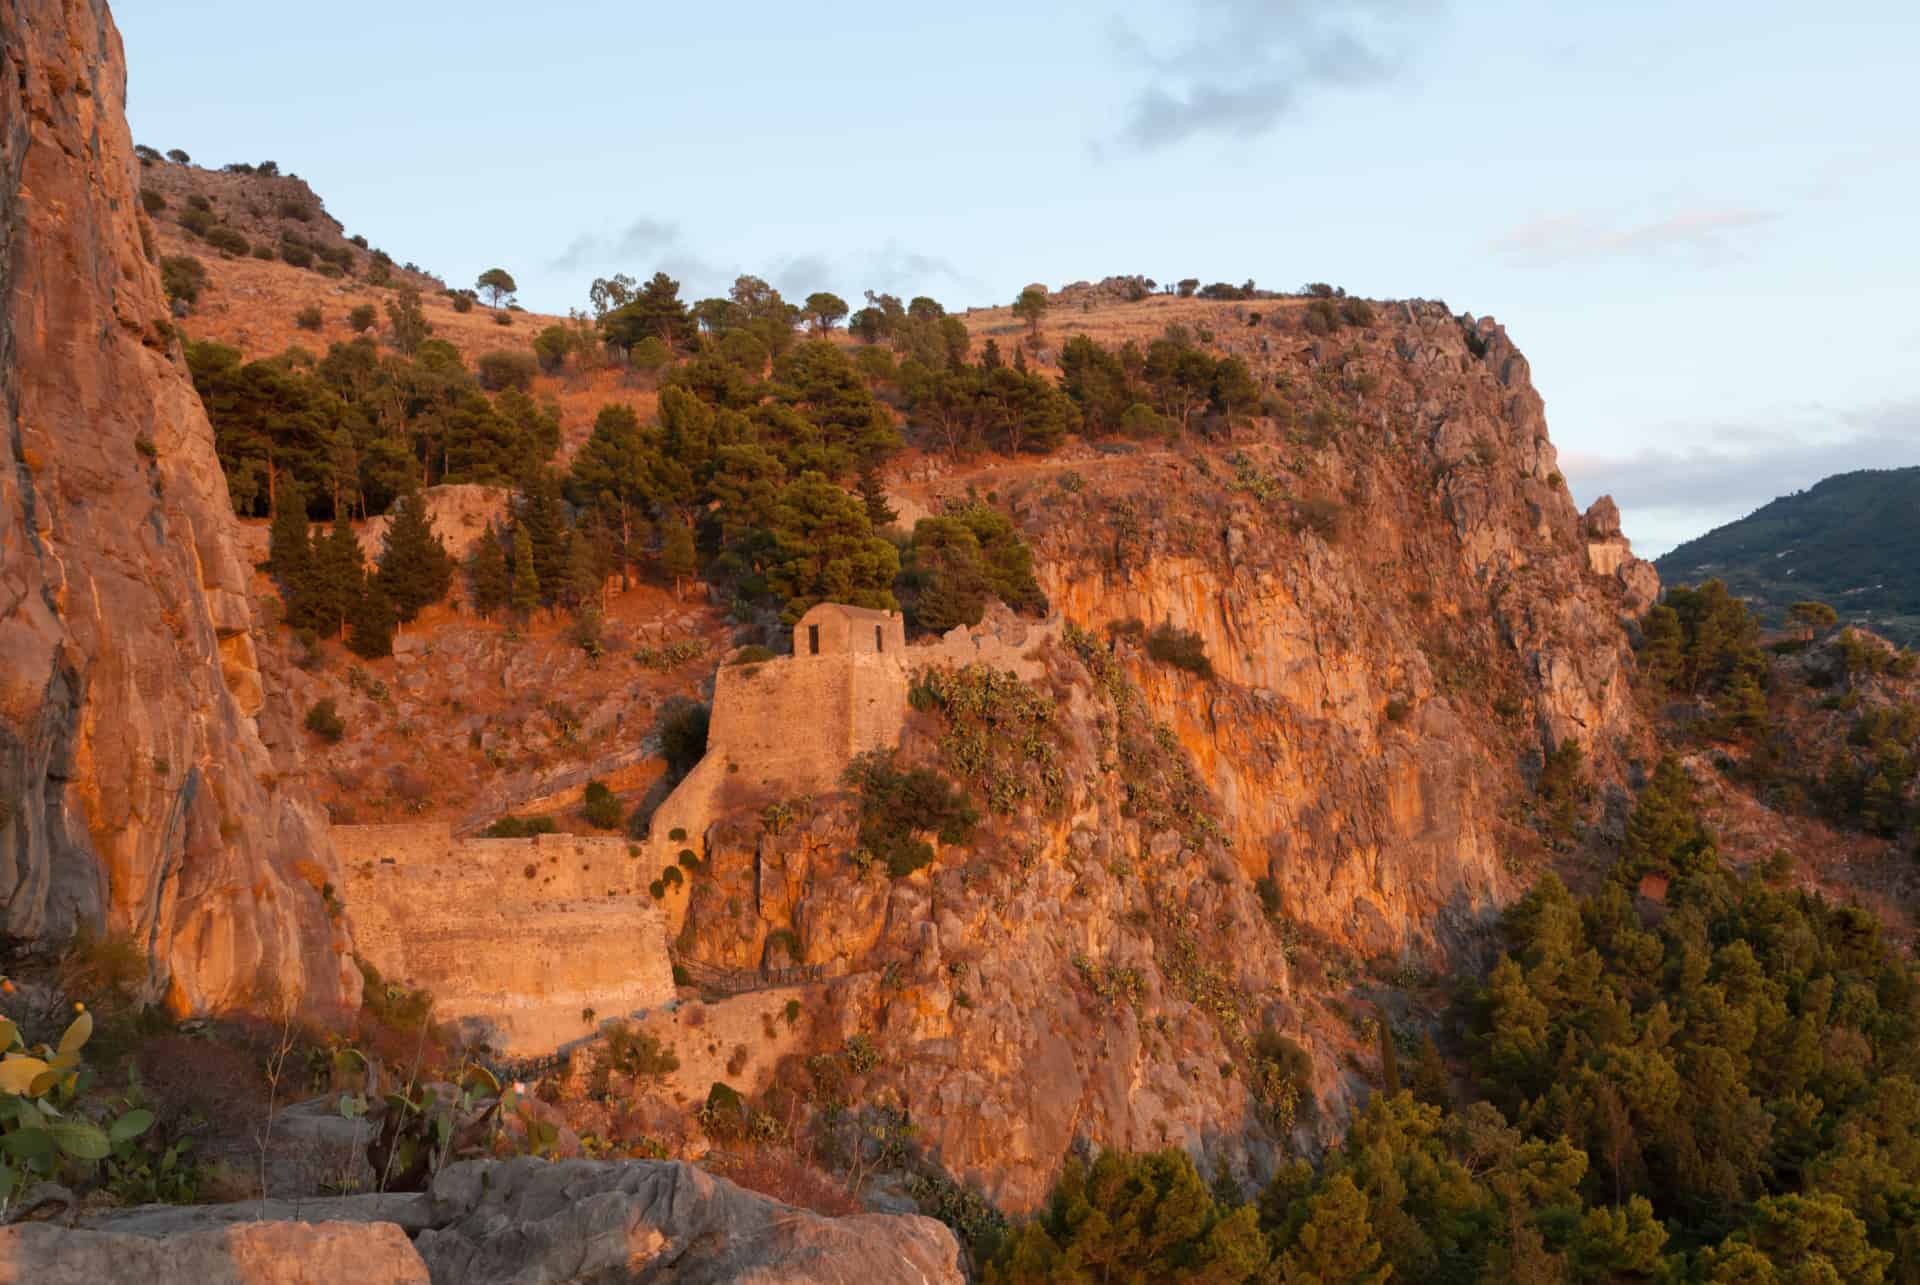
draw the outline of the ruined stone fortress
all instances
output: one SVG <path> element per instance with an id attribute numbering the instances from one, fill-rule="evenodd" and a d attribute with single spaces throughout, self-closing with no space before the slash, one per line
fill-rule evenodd
<path id="1" fill-rule="evenodd" d="M 699 853 L 710 822 L 735 808 L 834 789 L 857 754 L 897 746 L 904 730 L 912 674 L 925 667 L 985 663 L 1035 679 L 1043 669 L 1036 650 L 1060 631 L 1058 619 L 1034 625 L 999 609 L 977 630 L 960 626 L 933 642 L 907 646 L 900 614 L 825 603 L 807 612 L 793 628 L 793 655 L 757 662 L 722 664 L 715 676 L 706 755 L 654 812 L 646 841 L 552 834 L 519 840 L 457 837 L 447 824 L 333 827 L 332 834 L 345 872 L 344 894 L 360 953 L 390 983 L 431 990 L 440 1019 L 455 1022 L 468 1039 L 515 1057 L 544 1055 L 592 1034 L 597 1020 L 641 1013 L 675 998 L 668 944 L 686 914 L 685 884 L 656 902 L 647 886 L 686 849 Z"/>

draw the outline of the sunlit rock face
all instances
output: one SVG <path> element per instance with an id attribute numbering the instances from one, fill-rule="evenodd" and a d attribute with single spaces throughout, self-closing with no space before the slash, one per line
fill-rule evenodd
<path id="1" fill-rule="evenodd" d="M 298 782 L 291 714 L 257 664 L 248 577 L 210 427 L 181 361 L 138 193 L 138 171 L 124 114 L 126 70 L 119 36 L 102 1 L 3 0 L 0 16 L 0 415 L 9 457 L 0 475 L 0 929 L 21 939 L 57 942 L 81 929 L 124 935 L 151 956 L 148 990 L 180 1012 L 280 1006 L 333 1010 L 358 997 L 345 929 L 329 917 L 321 890 L 336 874 L 323 820 Z"/>

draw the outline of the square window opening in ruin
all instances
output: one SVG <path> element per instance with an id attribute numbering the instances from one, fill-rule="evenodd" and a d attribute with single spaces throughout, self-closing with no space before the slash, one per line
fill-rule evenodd
<path id="1" fill-rule="evenodd" d="M 876 625 L 874 630 L 875 634 L 876 652 L 884 652 L 883 633 L 882 626 Z"/>

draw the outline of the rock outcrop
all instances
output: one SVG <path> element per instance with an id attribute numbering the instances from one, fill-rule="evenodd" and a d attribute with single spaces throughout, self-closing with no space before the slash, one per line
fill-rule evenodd
<path id="1" fill-rule="evenodd" d="M 915 1215 L 873 1214 L 828 1218 L 772 1201 L 687 1164 L 659 1162 L 559 1162 L 524 1159 L 453 1164 L 422 1195 L 338 1197 L 308 1202 L 148 1208 L 90 1218 L 88 1231 L 16 1227 L 0 1235 L 0 1285 L 16 1280 L 41 1284 L 119 1279 L 222 1285 L 291 1285 L 325 1281 L 433 1282 L 437 1285 L 553 1285 L 673 1280 L 681 1285 L 775 1285 L 960 1285 L 959 1246 L 941 1223 Z M 93 1275 L 42 1275 L 40 1269 L 68 1261 L 92 1269 Z M 32 1272 L 5 1274 L 14 1262 Z"/>
<path id="2" fill-rule="evenodd" d="M 330 917 L 321 890 L 335 875 L 324 823 L 306 794 L 283 783 L 292 763 L 292 715 L 259 670 L 245 565 L 210 426 L 181 361 L 140 200 L 124 107 L 126 73 L 120 39 L 103 0 L 0 0 L 0 421 L 8 457 L 0 476 L 0 932 L 30 941 L 55 942 L 81 930 L 127 935 L 151 956 L 148 989 L 181 1013 L 290 1002 L 312 1011 L 354 1002 L 358 987 L 345 930 Z"/>
<path id="3" fill-rule="evenodd" d="M 228 1226 L 161 1237 L 63 1228 L 48 1224 L 19 1225 L 0 1230 L 0 1285 L 92 1285 L 112 1281 L 139 1281 L 149 1285 L 332 1285 L 350 1281 L 397 1285 L 429 1285 L 428 1270 L 400 1227 L 389 1223 L 327 1222 L 236 1222 Z"/>

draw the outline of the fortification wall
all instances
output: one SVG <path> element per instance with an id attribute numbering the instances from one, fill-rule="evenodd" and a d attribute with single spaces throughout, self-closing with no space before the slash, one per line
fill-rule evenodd
<path id="1" fill-rule="evenodd" d="M 994 610 L 977 630 L 960 625 L 936 641 L 879 653 L 844 652 L 796 656 L 721 668 L 716 674 L 707 753 L 654 813 L 642 863 L 648 882 L 676 861 L 682 848 L 704 856 L 704 833 L 715 818 L 733 809 L 839 789 L 845 769 L 858 754 L 897 747 L 905 728 L 912 675 L 923 668 L 984 664 L 1011 671 L 1031 682 L 1045 673 L 1038 651 L 1062 632 L 1058 617 L 1039 623 L 1021 620 L 1003 609 Z M 683 923 L 690 884 L 667 888 L 659 905 L 671 937 Z"/>
<path id="2" fill-rule="evenodd" d="M 439 1020 L 455 1022 L 467 1037 L 513 1056 L 545 1055 L 592 1033 L 581 1013 L 591 1007 L 598 1018 L 636 1014 L 674 997 L 664 916 L 645 889 L 651 876 L 625 840 L 556 835 L 519 839 L 455 839 L 446 824 L 333 827 L 345 879 L 343 893 L 361 954 L 391 980 L 432 991 Z"/>

